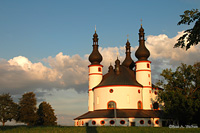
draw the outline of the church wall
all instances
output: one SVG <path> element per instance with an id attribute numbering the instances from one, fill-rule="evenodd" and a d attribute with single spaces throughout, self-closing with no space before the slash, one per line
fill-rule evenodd
<path id="1" fill-rule="evenodd" d="M 141 87 L 133 86 L 108 86 L 106 87 L 101 87 L 94 89 L 94 109 L 96 110 L 103 109 L 107 109 L 109 100 L 110 101 L 114 101 L 116 104 L 117 109 L 137 109 L 138 107 L 138 101 L 142 101 L 142 89 Z M 112 88 L 112 93 L 111 91 Z"/>

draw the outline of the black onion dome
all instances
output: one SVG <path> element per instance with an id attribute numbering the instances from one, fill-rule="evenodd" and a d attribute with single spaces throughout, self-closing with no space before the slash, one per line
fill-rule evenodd
<path id="1" fill-rule="evenodd" d="M 135 64 L 131 57 L 131 48 L 130 43 L 127 39 L 126 48 L 126 55 L 125 59 L 122 64 L 122 65 L 127 67 L 131 69 L 134 69 L 132 68 L 136 65 Z"/>
<path id="2" fill-rule="evenodd" d="M 142 27 L 142 25 L 139 31 L 139 46 L 135 53 L 136 58 L 140 61 L 144 60 L 148 60 L 149 55 L 150 57 L 150 53 L 149 50 L 146 48 L 145 43 L 144 36 L 145 32 L 144 34 L 144 29 Z"/>
<path id="3" fill-rule="evenodd" d="M 93 50 L 89 57 L 89 61 L 90 61 L 92 65 L 99 65 L 102 60 L 103 59 L 101 54 L 99 53 L 98 48 L 98 36 L 96 32 L 96 30 L 93 36 Z"/>

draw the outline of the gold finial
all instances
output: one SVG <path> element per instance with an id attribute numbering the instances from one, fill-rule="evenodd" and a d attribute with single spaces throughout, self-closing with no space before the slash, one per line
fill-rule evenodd
<path id="1" fill-rule="evenodd" d="M 129 39 L 129 35 L 127 33 L 127 42 Z"/>
<path id="2" fill-rule="evenodd" d="M 96 31 L 96 24 L 95 26 L 95 33 Z"/>
<path id="3" fill-rule="evenodd" d="M 140 19 L 141 23 L 141 27 L 142 25 L 142 19 Z"/>

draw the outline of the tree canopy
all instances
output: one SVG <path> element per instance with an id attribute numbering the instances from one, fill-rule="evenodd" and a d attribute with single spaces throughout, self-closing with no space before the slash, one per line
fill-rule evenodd
<path id="1" fill-rule="evenodd" d="M 187 51 L 191 46 L 196 45 L 200 42 L 200 11 L 199 13 L 198 9 L 191 9 L 193 10 L 188 10 L 184 11 L 184 14 L 179 16 L 181 17 L 181 21 L 178 22 L 178 25 L 185 24 L 189 25 L 193 22 L 195 22 L 194 26 L 193 27 L 193 28 L 185 30 L 184 33 L 184 35 L 179 38 L 177 43 L 173 46 L 176 48 L 177 47 L 186 48 Z"/>
<path id="2" fill-rule="evenodd" d="M 166 69 L 162 71 L 161 75 L 163 79 L 158 81 L 157 85 L 159 86 L 163 86 L 164 90 L 165 91 L 160 91 L 159 95 L 158 96 L 160 102 L 164 102 L 164 106 L 163 109 L 166 114 L 171 117 L 179 120 L 180 124 L 192 124 L 194 123 L 199 124 L 200 122 L 200 113 L 199 115 L 200 109 L 200 62 L 198 62 L 193 65 L 189 65 L 183 64 L 177 68 L 175 72 L 174 72 L 170 69 Z"/>
<path id="3" fill-rule="evenodd" d="M 50 104 L 46 102 L 42 102 L 39 106 L 38 111 L 37 109 L 38 118 L 37 125 L 48 126 L 58 125 L 57 124 L 56 119 L 57 121 L 57 119 L 54 113 L 54 108 L 53 110 Z"/>
<path id="4" fill-rule="evenodd" d="M 4 94 L 0 95 L 0 123 L 1 121 L 4 127 L 5 123 L 9 120 L 10 121 L 15 118 L 16 118 L 18 106 L 17 104 L 13 102 L 13 100 L 10 95 L 11 94 Z"/>
<path id="5" fill-rule="evenodd" d="M 19 102 L 19 121 L 26 123 L 28 124 L 26 125 L 35 125 L 37 118 L 36 110 L 37 111 L 36 105 L 36 101 L 35 94 L 32 92 L 27 92 L 29 93 L 25 93 L 22 97 Z"/>

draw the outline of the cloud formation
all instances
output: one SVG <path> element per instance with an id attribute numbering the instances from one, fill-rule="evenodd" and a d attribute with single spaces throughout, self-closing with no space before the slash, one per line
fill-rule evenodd
<path id="1" fill-rule="evenodd" d="M 19 56 L 9 60 L 1 59 L 0 62 L 0 91 L 4 93 L 19 94 L 23 94 L 24 92 L 41 90 L 62 89 L 66 90 L 70 88 L 74 88 L 78 92 L 86 92 L 88 87 L 88 67 L 89 63 L 88 58 L 89 54 L 85 55 L 83 58 L 78 55 L 68 56 L 70 55 L 65 55 L 61 52 L 54 57 L 49 56 L 48 58 L 42 59 L 42 62 L 33 63 L 27 58 L 23 56 Z M 169 39 L 167 35 L 163 34 L 156 36 L 151 35 L 147 36 L 146 43 L 147 48 L 149 49 L 151 54 L 150 59 L 148 59 L 152 61 L 152 71 L 153 81 L 155 81 L 162 69 L 170 67 L 174 68 L 180 65 L 181 62 L 188 64 L 192 64 L 200 60 L 198 57 L 200 52 L 200 46 L 191 47 L 188 51 L 186 51 L 180 48 L 172 48 L 178 38 L 184 33 L 179 31 L 176 37 Z M 125 54 L 125 46 L 120 47 L 114 47 L 100 48 L 99 50 L 103 57 L 102 65 L 104 65 L 104 73 L 106 73 L 110 64 L 114 65 L 114 63 L 117 57 L 117 53 L 121 54 L 118 56 L 122 64 Z M 132 58 L 136 61 L 134 54 L 138 46 L 132 48 Z M 43 65 L 47 63 L 47 66 Z"/>

